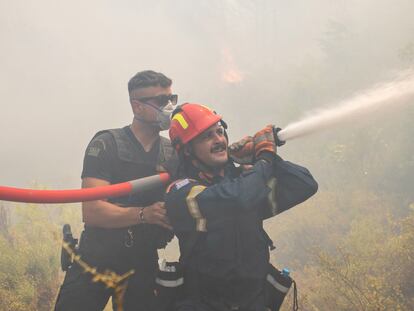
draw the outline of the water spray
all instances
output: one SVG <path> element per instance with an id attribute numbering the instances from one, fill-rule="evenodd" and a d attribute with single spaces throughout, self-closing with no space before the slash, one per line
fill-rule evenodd
<path id="1" fill-rule="evenodd" d="M 342 124 L 356 117 L 363 116 L 381 109 L 392 107 L 396 107 L 404 104 L 413 103 L 405 100 L 414 95 L 414 72 L 410 71 L 405 71 L 399 75 L 397 79 L 388 83 L 379 85 L 369 90 L 363 92 L 350 99 L 340 102 L 337 106 L 327 109 L 316 111 L 310 116 L 300 121 L 289 124 L 287 127 L 277 133 L 278 140 L 286 141 L 307 135 L 320 130 Z"/>
<path id="2" fill-rule="evenodd" d="M 289 140 L 308 135 L 323 129 L 344 123 L 357 116 L 363 116 L 387 107 L 396 107 L 403 104 L 414 103 L 405 100 L 414 95 L 414 72 L 407 71 L 400 75 L 398 79 L 388 83 L 380 85 L 353 97 L 353 98 L 341 102 L 335 107 L 314 112 L 311 116 L 290 124 L 284 129 L 277 128 L 275 132 L 277 143 L 280 146 Z M 139 193 L 144 193 L 149 190 L 164 186 L 169 182 L 170 178 L 169 173 L 160 173 L 160 174 L 122 183 L 100 187 L 80 189 L 64 190 L 40 190 L 24 189 L 0 186 L 0 200 L 19 202 L 36 203 L 67 203 L 88 201 Z"/>

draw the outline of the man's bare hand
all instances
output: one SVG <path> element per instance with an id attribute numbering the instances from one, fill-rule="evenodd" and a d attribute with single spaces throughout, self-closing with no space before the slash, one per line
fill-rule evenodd
<path id="1" fill-rule="evenodd" d="M 166 210 L 164 204 L 164 202 L 155 202 L 155 203 L 144 208 L 143 212 L 143 216 L 146 223 L 154 224 L 159 225 L 170 230 L 172 230 L 172 228 L 166 215 Z"/>

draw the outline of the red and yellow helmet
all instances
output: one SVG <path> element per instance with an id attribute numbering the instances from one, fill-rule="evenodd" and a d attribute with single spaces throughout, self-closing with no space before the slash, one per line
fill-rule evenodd
<path id="1" fill-rule="evenodd" d="M 223 118 L 214 112 L 214 111 L 203 105 L 195 103 L 185 103 L 179 107 L 173 112 L 169 134 L 170 139 L 173 145 L 178 150 L 181 146 L 186 144 L 200 134 L 213 125 L 219 122 Z"/>

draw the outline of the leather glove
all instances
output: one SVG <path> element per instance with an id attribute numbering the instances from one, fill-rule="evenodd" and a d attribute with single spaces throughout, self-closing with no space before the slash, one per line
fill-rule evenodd
<path id="1" fill-rule="evenodd" d="M 254 160 L 254 148 L 253 137 L 249 136 L 247 136 L 241 139 L 241 140 L 234 143 L 229 146 L 229 152 L 230 156 L 236 163 L 243 164 L 252 164 Z"/>
<path id="2" fill-rule="evenodd" d="M 272 125 L 267 125 L 267 126 L 255 134 L 253 138 L 254 148 L 254 154 L 256 159 L 258 159 L 263 152 L 274 154 L 275 156 L 276 152 L 276 143 L 274 133 L 274 126 Z"/>

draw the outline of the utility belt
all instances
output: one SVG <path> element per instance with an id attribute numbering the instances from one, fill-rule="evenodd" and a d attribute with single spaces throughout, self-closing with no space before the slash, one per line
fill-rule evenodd
<path id="1" fill-rule="evenodd" d="M 109 244 L 114 243 L 118 244 L 120 243 L 127 248 L 136 248 L 137 246 L 140 248 L 157 249 L 164 248 L 173 237 L 172 231 L 153 224 L 140 224 L 124 228 L 112 228 L 110 229 L 85 226 L 84 234 L 93 239 L 99 241 L 99 243 Z"/>
<path id="2" fill-rule="evenodd" d="M 203 297 L 202 291 L 197 293 L 191 293 L 188 291 L 200 291 L 201 284 L 195 284 L 193 280 L 185 280 L 184 273 L 182 265 L 177 262 L 164 262 L 159 263 L 159 268 L 156 279 L 156 295 L 159 299 L 160 307 L 156 310 L 172 311 L 177 301 L 183 298 L 196 297 L 201 301 L 205 301 L 208 305 L 213 306 L 215 310 L 243 310 L 243 305 L 247 304 L 250 305 L 256 303 L 253 301 L 247 301 L 244 303 L 237 303 L 236 301 L 242 301 L 245 297 L 238 297 L 238 299 L 232 299 L 228 300 L 219 293 Z M 259 285 L 257 291 L 250 289 L 245 289 L 252 298 L 251 300 L 259 299 L 259 304 L 264 295 L 265 305 L 270 311 L 278 311 L 293 283 L 294 290 L 293 297 L 293 310 L 298 311 L 297 290 L 295 281 L 291 278 L 287 269 L 279 270 L 269 263 L 268 273 L 266 279 L 264 287 Z M 197 282 L 201 281 L 196 276 Z M 193 284 L 185 284 L 186 281 Z M 241 284 L 235 284 L 232 286 L 238 286 Z"/>
<path id="3" fill-rule="evenodd" d="M 100 270 L 110 269 L 117 273 L 124 273 L 132 269 L 139 271 L 156 271 L 157 252 L 156 243 L 150 241 L 152 237 L 144 234 L 145 230 L 140 230 L 135 226 L 127 228 L 113 229 L 107 229 L 88 227 L 82 232 L 79 245 L 77 245 L 78 240 L 73 238 L 69 225 L 65 224 L 63 232 L 63 241 L 70 245 L 72 252 L 76 254 L 89 265 Z M 73 255 L 69 254 L 66 250 L 62 248 L 61 255 L 61 269 L 66 272 L 73 263 Z"/>
<path id="4" fill-rule="evenodd" d="M 83 235 L 92 241 L 95 241 L 102 244 L 110 246 L 115 243 L 116 244 L 122 245 L 127 248 L 131 248 L 138 244 L 142 244 L 144 240 L 143 234 L 138 231 L 145 231 L 143 230 L 139 230 L 138 226 L 133 226 L 126 228 L 112 228 L 110 229 L 85 226 L 85 231 L 81 234 Z"/>

